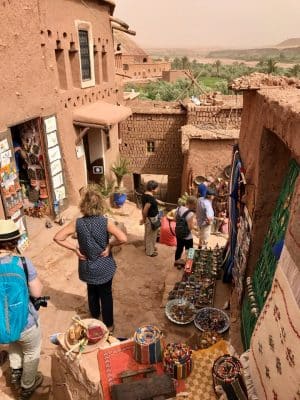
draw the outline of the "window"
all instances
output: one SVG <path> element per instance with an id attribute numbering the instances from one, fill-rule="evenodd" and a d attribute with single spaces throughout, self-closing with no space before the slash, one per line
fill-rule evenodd
<path id="1" fill-rule="evenodd" d="M 153 141 L 147 141 L 147 152 L 150 153 L 154 153 L 155 151 L 155 142 Z"/>
<path id="2" fill-rule="evenodd" d="M 80 71 L 81 87 L 84 88 L 88 87 L 95 86 L 94 56 L 93 41 L 92 28 L 91 23 L 77 20 L 75 24 L 78 34 L 79 59 L 80 63 Z"/>
<path id="3" fill-rule="evenodd" d="M 84 30 L 79 30 L 79 39 L 80 49 L 81 69 L 81 76 L 83 81 L 92 79 L 91 78 L 91 64 L 90 59 L 89 42 L 88 31 Z"/>

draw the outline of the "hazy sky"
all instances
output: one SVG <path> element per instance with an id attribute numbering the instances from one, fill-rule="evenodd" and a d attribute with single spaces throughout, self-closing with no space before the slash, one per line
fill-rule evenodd
<path id="1" fill-rule="evenodd" d="M 140 45 L 150 47 L 206 47 L 211 46 L 250 47 L 276 44 L 288 38 L 295 37 L 300 37 L 300 0 L 116 0 L 116 7 L 114 15 L 127 22 L 133 30 L 137 32 L 135 39 Z"/>

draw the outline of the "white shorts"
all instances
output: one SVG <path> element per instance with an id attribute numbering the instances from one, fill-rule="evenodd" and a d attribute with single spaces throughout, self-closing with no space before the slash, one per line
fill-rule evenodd
<path id="1" fill-rule="evenodd" d="M 199 240 L 203 243 L 207 243 L 211 233 L 211 229 L 212 225 L 207 225 L 199 227 Z"/>

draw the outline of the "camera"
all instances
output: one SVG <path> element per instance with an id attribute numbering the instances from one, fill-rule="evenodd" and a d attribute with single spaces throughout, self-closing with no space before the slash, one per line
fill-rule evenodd
<path id="1" fill-rule="evenodd" d="M 39 310 L 40 307 L 47 307 L 47 303 L 49 299 L 50 301 L 50 296 L 34 297 L 30 296 L 30 299 L 33 305 L 36 310 Z"/>

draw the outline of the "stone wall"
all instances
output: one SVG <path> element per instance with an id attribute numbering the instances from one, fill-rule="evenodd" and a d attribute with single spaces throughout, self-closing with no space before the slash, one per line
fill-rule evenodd
<path id="1" fill-rule="evenodd" d="M 170 111 L 172 110 L 161 110 L 154 113 L 135 113 L 119 126 L 121 139 L 120 150 L 121 155 L 131 160 L 131 172 L 139 174 L 157 174 L 168 175 L 168 189 L 167 191 L 168 201 L 175 201 L 180 195 L 180 188 L 183 160 L 181 148 L 181 134 L 180 130 L 181 126 L 185 124 L 186 117 L 185 112 L 178 110 Z M 153 153 L 147 152 L 147 142 L 154 142 L 155 150 Z M 134 184 L 127 179 L 127 184 L 131 190 Z"/>
<path id="2" fill-rule="evenodd" d="M 134 79 L 138 78 L 161 77 L 163 72 L 169 70 L 171 66 L 172 65 L 168 62 L 160 62 L 154 63 L 141 63 L 123 64 L 124 73 L 129 76 L 130 76 Z"/>
<path id="3" fill-rule="evenodd" d="M 252 241 L 248 263 L 249 272 L 253 271 L 262 247 L 272 214 L 286 174 L 289 161 L 292 157 L 300 164 L 300 95 L 298 90 L 283 90 L 272 88 L 272 90 L 251 91 L 244 94 L 244 109 L 242 119 L 239 146 L 247 183 L 246 188 L 246 205 L 252 217 L 253 226 L 252 233 Z M 295 264 L 299 266 L 299 260 L 300 234 L 298 217 L 300 188 L 298 179 L 293 196 L 291 216 L 286 237 L 286 244 L 289 252 L 294 260 Z"/>
<path id="4" fill-rule="evenodd" d="M 193 107 L 189 107 L 189 110 L 187 120 L 187 124 L 199 126 L 207 124 L 212 124 L 217 127 L 225 129 L 228 128 L 235 128 L 239 129 L 241 121 L 242 107 L 233 108 L 235 107 L 215 106 L 195 106 Z"/>

